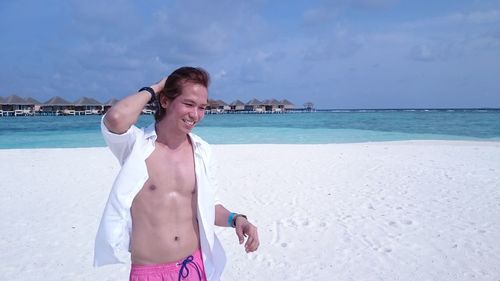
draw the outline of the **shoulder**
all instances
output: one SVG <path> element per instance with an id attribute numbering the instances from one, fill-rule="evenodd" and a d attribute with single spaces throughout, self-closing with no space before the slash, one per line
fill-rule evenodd
<path id="1" fill-rule="evenodd" d="M 207 142 L 197 135 L 193 133 L 189 133 L 192 142 L 194 147 L 195 153 L 200 154 L 204 159 L 208 159 L 211 157 L 212 151 L 211 145 L 207 143 Z"/>
<path id="2" fill-rule="evenodd" d="M 210 147 L 210 145 L 204 140 L 199 136 L 192 132 L 188 134 L 193 142 L 205 147 Z"/>

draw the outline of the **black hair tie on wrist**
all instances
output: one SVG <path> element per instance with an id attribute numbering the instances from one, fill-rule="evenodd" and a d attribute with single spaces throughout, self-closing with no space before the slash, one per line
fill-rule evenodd
<path id="1" fill-rule="evenodd" d="M 150 87 L 144 87 L 140 89 L 139 90 L 138 92 L 146 91 L 150 93 L 151 95 L 151 97 L 148 103 L 153 103 L 153 105 L 156 101 L 156 94 L 152 88 Z"/>

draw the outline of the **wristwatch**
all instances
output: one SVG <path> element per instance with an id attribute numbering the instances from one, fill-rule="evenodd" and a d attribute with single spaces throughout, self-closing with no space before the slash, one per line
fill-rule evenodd
<path id="1" fill-rule="evenodd" d="M 247 219 L 247 216 L 242 214 L 236 214 L 233 218 L 231 224 L 231 225 L 234 229 L 236 226 L 236 219 L 239 217 L 245 217 L 243 218 Z"/>

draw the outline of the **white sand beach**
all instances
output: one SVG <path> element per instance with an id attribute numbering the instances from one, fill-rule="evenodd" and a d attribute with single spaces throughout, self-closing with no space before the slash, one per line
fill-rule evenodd
<path id="1" fill-rule="evenodd" d="M 238 243 L 233 228 L 218 229 L 228 257 L 228 263 L 222 280 L 500 280 L 500 142 L 411 141 L 349 144 L 305 145 L 225 145 L 213 146 L 218 156 L 220 194 L 229 209 L 246 214 L 259 228 L 261 246 L 257 253 L 247 254 Z M 129 265 L 115 265 L 96 268 L 92 266 L 94 238 L 102 211 L 119 165 L 107 148 L 49 149 L 0 150 L 0 280 L 128 280 Z"/>

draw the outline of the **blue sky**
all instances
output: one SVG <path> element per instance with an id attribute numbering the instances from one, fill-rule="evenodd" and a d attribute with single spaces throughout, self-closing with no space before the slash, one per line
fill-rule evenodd
<path id="1" fill-rule="evenodd" d="M 141 87 L 155 82 L 176 68 L 183 65 L 202 66 L 210 72 L 212 80 L 208 96 L 230 102 L 239 99 L 246 102 L 252 98 L 287 98 L 298 106 L 309 100 L 319 108 L 396 108 L 419 107 L 500 107 L 500 0 L 473 1 L 345 0 L 280 1 L 260 0 L 235 1 L 95 0 L 30 0 L 1 0 L 0 5 L 0 97 L 16 94 L 25 97 L 31 96 L 43 102 L 58 94 L 71 102 L 85 95 L 103 101 L 113 97 L 121 98 Z"/>

